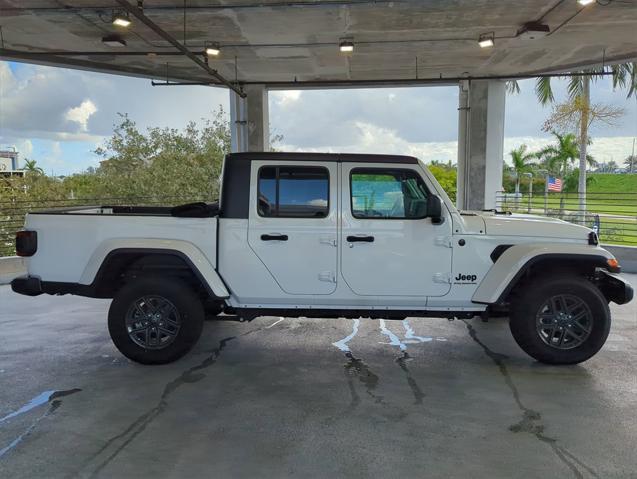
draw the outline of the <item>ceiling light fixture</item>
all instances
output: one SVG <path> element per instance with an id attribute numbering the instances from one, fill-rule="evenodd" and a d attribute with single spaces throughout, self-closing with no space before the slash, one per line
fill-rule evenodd
<path id="1" fill-rule="evenodd" d="M 102 38 L 102 42 L 106 45 L 110 47 L 124 47 L 127 45 L 125 40 L 118 35 L 109 35 Z"/>
<path id="2" fill-rule="evenodd" d="M 489 33 L 481 34 L 479 37 L 478 43 L 481 48 L 484 48 L 493 47 L 495 43 L 494 38 L 494 33 L 493 32 Z"/>
<path id="3" fill-rule="evenodd" d="M 219 56 L 220 52 L 220 48 L 218 44 L 207 44 L 205 47 L 205 52 L 207 56 Z"/>
<path id="4" fill-rule="evenodd" d="M 129 27 L 132 23 L 128 15 L 128 13 L 116 12 L 118 13 L 113 13 L 112 21 L 113 25 L 121 27 Z"/>
<path id="5" fill-rule="evenodd" d="M 339 45 L 339 49 L 341 53 L 352 53 L 354 50 L 354 43 L 350 40 L 342 40 Z"/>
<path id="6" fill-rule="evenodd" d="M 590 4 L 595 2 L 595 0 L 578 0 L 578 3 L 583 6 L 586 6 Z"/>

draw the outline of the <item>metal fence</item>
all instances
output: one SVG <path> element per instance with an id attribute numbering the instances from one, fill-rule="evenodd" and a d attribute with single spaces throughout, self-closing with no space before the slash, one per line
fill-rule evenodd
<path id="1" fill-rule="evenodd" d="M 163 197 L 111 197 L 35 200 L 29 200 L 19 196 L 9 200 L 0 200 L 0 257 L 15 255 L 15 233 L 24 227 L 25 215 L 29 212 L 54 208 L 64 208 L 69 207 L 103 205 L 115 206 L 120 205 L 143 206 L 172 206 L 197 201 L 210 201 L 210 198 L 198 198 L 177 196 Z"/>
<path id="2" fill-rule="evenodd" d="M 587 193 L 585 199 L 586 206 L 584 210 L 580 210 L 580 199 L 578 193 L 544 192 L 530 194 L 526 193 L 513 193 L 497 192 L 496 197 L 496 204 L 498 210 L 526 213 L 557 218 L 591 228 L 597 232 L 602 243 L 637 246 L 637 192 Z"/>

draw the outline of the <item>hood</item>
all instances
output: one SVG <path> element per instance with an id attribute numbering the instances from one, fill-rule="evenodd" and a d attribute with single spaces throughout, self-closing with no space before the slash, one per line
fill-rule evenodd
<path id="1" fill-rule="evenodd" d="M 592 230 L 586 227 L 567 222 L 560 219 L 528 214 L 497 214 L 493 212 L 472 212 L 469 214 L 474 214 L 482 218 L 485 224 L 485 233 L 489 235 L 498 236 L 511 236 L 536 237 L 562 239 L 570 239 L 588 241 L 588 235 Z"/>

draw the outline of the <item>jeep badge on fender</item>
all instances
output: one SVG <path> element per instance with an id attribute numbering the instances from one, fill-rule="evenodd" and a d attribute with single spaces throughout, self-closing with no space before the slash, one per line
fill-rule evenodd
<path id="1" fill-rule="evenodd" d="M 476 280 L 477 280 L 477 275 L 475 275 L 467 274 L 467 275 L 459 273 L 455 278 L 455 284 L 475 284 Z"/>

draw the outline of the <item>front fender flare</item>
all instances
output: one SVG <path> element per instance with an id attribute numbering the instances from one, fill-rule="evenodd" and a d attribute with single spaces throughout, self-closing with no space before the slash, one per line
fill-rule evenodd
<path id="1" fill-rule="evenodd" d="M 530 244 L 516 245 L 509 248 L 501 255 L 487 273 L 474 293 L 472 301 L 476 303 L 487 304 L 500 303 L 522 275 L 534 264 L 541 260 L 547 260 L 554 261 L 557 265 L 561 260 L 576 261 L 580 259 L 592 263 L 600 267 L 607 267 L 606 261 L 615 257 L 603 248 L 584 245 L 553 243 L 545 244 Z"/>

